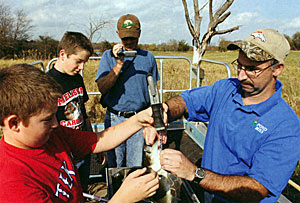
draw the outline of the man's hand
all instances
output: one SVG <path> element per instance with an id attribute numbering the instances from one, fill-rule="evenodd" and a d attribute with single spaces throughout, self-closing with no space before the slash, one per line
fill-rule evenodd
<path id="1" fill-rule="evenodd" d="M 112 50 L 112 52 L 115 58 L 117 65 L 117 66 L 122 68 L 122 67 L 124 63 L 124 58 L 119 58 L 117 54 L 118 54 L 118 53 L 123 47 L 123 45 L 121 44 L 118 44 L 114 45 L 114 46 Z"/>
<path id="2" fill-rule="evenodd" d="M 191 181 L 194 179 L 194 173 L 197 167 L 191 162 L 179 151 L 171 149 L 164 149 L 160 154 L 160 161 L 162 168 L 168 171 L 169 171 L 179 177 Z"/>
<path id="3" fill-rule="evenodd" d="M 168 118 L 167 113 L 169 109 L 169 107 L 166 103 L 162 103 L 162 105 L 163 113 L 162 111 L 163 116 L 163 120 L 166 125 L 168 125 Z"/>
<path id="4" fill-rule="evenodd" d="M 117 44 L 113 46 L 112 52 L 115 57 L 118 58 L 117 52 L 118 53 L 123 47 L 123 45 L 121 44 Z"/>
<path id="5" fill-rule="evenodd" d="M 150 174 L 142 175 L 146 172 L 146 168 L 142 168 L 144 169 L 139 169 L 129 174 L 123 182 L 121 186 L 110 202 L 117 202 L 130 203 L 137 202 L 154 195 L 159 187 L 159 182 L 158 175 L 154 172 L 148 173 Z"/>

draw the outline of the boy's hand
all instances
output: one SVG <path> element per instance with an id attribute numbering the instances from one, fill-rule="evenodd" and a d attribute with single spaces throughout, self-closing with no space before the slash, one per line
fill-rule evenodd
<path id="1" fill-rule="evenodd" d="M 117 202 L 118 200 L 124 203 L 131 203 L 140 201 L 154 195 L 159 187 L 159 182 L 158 175 L 154 172 L 148 173 L 150 174 L 142 175 L 146 172 L 146 168 L 142 168 L 144 169 L 139 169 L 133 172 L 126 177 L 121 186 L 117 192 L 112 199 L 113 200 L 112 202 L 116 201 Z"/>
<path id="2" fill-rule="evenodd" d="M 153 115 L 151 107 L 148 108 L 142 111 L 135 115 L 135 117 L 140 124 L 141 125 L 144 127 L 151 126 L 154 122 L 154 120 L 152 116 Z"/>
<path id="3" fill-rule="evenodd" d="M 159 141 L 160 139 L 159 135 L 160 136 L 156 130 L 153 126 L 149 126 L 145 127 L 143 131 L 143 135 L 145 140 L 145 144 L 148 145 L 153 145 L 157 138 Z M 162 137 L 161 142 L 162 140 L 162 144 L 166 144 L 167 140 L 167 136 L 164 132 L 164 134 L 161 134 Z"/>
<path id="4" fill-rule="evenodd" d="M 101 165 L 102 166 L 104 166 L 107 160 L 106 153 L 104 152 L 99 153 L 97 154 L 97 158 L 99 162 Z"/>

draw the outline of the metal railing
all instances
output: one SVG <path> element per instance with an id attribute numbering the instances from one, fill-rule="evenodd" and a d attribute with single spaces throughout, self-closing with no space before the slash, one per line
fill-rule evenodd
<path id="1" fill-rule="evenodd" d="M 30 63 L 30 65 L 37 65 L 41 66 L 41 70 L 45 72 L 46 72 L 45 68 L 42 61 L 37 61 Z"/>
<path id="2" fill-rule="evenodd" d="M 163 101 L 163 93 L 181 92 L 185 90 L 186 89 L 163 89 L 163 84 L 164 76 L 163 72 L 164 66 L 164 59 L 184 60 L 188 62 L 189 70 L 189 89 L 192 89 L 192 79 L 196 78 L 196 83 L 198 88 L 200 85 L 200 67 L 196 67 L 194 66 L 189 58 L 184 56 L 155 56 L 155 59 L 159 60 L 160 70 L 160 77 L 159 86 L 160 100 Z M 231 73 L 229 65 L 227 63 L 219 61 L 206 59 L 201 59 L 201 61 L 218 64 L 225 66 L 227 73 L 228 78 L 232 77 L 231 76 Z M 54 59 L 50 60 L 45 69 L 43 66 L 44 71 L 49 71 L 53 63 L 58 59 L 56 58 L 52 58 Z M 88 92 L 89 95 L 101 95 L 101 93 L 99 92 Z M 101 57 L 89 57 L 89 60 L 101 60 Z M 84 75 L 83 70 L 81 73 L 82 77 Z M 194 75 L 194 71 L 196 71 L 196 76 Z"/>

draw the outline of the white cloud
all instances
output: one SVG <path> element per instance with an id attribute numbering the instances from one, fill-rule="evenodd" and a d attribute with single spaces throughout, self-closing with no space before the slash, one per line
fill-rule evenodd
<path id="1" fill-rule="evenodd" d="M 288 23 L 286 25 L 287 28 L 298 29 L 299 31 L 300 27 L 300 17 L 293 19 Z"/>
<path id="2" fill-rule="evenodd" d="M 15 0 L 14 4 L 12 5 L 9 0 L 3 0 L 15 10 L 21 8 L 25 11 L 35 26 L 35 36 L 47 34 L 59 40 L 66 30 L 74 30 L 84 32 L 85 26 L 89 21 L 89 18 L 98 18 L 103 17 L 103 19 L 111 21 L 111 25 L 102 30 L 102 35 L 101 40 L 105 40 L 118 42 L 119 40 L 115 32 L 118 18 L 122 15 L 128 13 L 132 13 L 138 16 L 142 25 L 142 35 L 140 41 L 142 43 L 152 43 L 167 42 L 171 39 L 179 40 L 184 39 L 190 44 L 191 38 L 185 19 L 183 6 L 181 1 L 167 0 L 162 1 L 160 0 L 111 0 L 107 1 L 103 0 Z M 278 1 L 274 5 L 272 0 L 268 0 L 260 1 L 256 0 L 250 1 L 242 1 L 236 0 L 229 9 L 232 13 L 225 22 L 221 24 L 219 29 L 227 29 L 237 25 L 241 25 L 241 29 L 225 36 L 231 39 L 239 39 L 243 38 L 255 30 L 265 27 L 271 27 L 289 35 L 300 29 L 300 21 L 297 9 L 296 3 L 287 6 L 284 2 Z M 203 20 L 201 27 L 201 31 L 206 31 L 208 22 L 207 6 L 202 12 Z M 214 0 L 214 11 L 220 7 L 224 2 L 224 0 Z M 192 1 L 187 1 L 191 13 L 190 18 L 193 19 L 193 5 Z M 203 1 L 199 1 L 199 7 L 203 5 Z M 273 13 L 280 8 L 280 13 Z"/>

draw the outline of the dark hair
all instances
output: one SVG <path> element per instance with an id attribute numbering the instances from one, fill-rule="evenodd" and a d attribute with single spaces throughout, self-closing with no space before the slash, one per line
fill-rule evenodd
<path id="1" fill-rule="evenodd" d="M 62 88 L 56 81 L 36 67 L 26 64 L 18 64 L 12 66 L 0 69 L 0 125 L 4 126 L 3 122 L 6 117 L 10 115 L 16 115 L 27 125 L 30 117 L 36 115 L 46 108 L 50 108 L 54 104 L 56 104 L 58 99 L 62 94 Z"/>
<path id="2" fill-rule="evenodd" d="M 89 51 L 90 55 L 94 54 L 93 53 L 93 47 L 91 42 L 86 36 L 81 33 L 77 32 L 66 32 L 60 41 L 58 45 L 57 54 L 59 55 L 60 50 L 64 49 L 68 55 L 76 54 L 78 51 L 85 50 Z"/>

